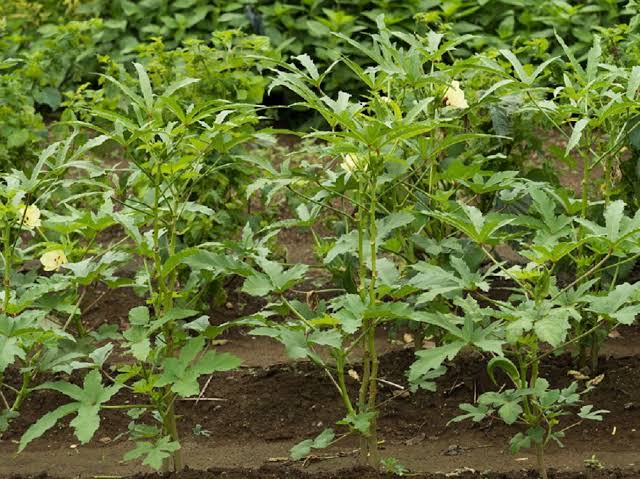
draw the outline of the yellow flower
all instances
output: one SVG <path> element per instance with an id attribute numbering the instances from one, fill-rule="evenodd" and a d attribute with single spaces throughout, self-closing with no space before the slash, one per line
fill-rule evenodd
<path id="1" fill-rule="evenodd" d="M 445 105 L 460 109 L 465 109 L 469 107 L 469 106 L 465 98 L 464 91 L 460 87 L 460 83 L 457 81 L 452 81 L 451 86 L 447 90 L 444 97 Z"/>
<path id="2" fill-rule="evenodd" d="M 343 161 L 341 165 L 344 170 L 350 173 L 353 173 L 359 170 L 366 170 L 366 164 L 364 164 L 360 157 L 354 154 L 349 153 L 344 155 Z"/>
<path id="3" fill-rule="evenodd" d="M 21 215 L 21 220 L 24 216 L 23 225 L 28 229 L 33 229 L 41 226 L 41 221 L 40 219 L 41 213 L 38 207 L 34 205 L 29 205 L 22 208 Z"/>
<path id="4" fill-rule="evenodd" d="M 58 249 L 46 252 L 41 256 L 40 261 L 43 266 L 45 271 L 54 271 L 58 270 L 60 266 L 67 263 L 67 259 L 63 250 Z"/>

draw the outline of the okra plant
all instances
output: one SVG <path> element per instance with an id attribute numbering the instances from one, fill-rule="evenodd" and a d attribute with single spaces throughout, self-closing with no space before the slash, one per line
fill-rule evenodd
<path id="1" fill-rule="evenodd" d="M 321 115 L 330 130 L 310 133 L 305 137 L 324 143 L 327 165 L 305 160 L 301 165 L 282 164 L 279 171 L 269 165 L 263 165 L 269 176 L 258 180 L 248 192 L 264 188 L 270 199 L 285 190 L 297 198 L 298 225 L 311 225 L 323 215 L 332 215 L 342 232 L 334 241 L 317 237 L 324 267 L 330 270 L 342 269 L 341 289 L 329 291 L 344 293 L 326 302 L 306 304 L 293 298 L 294 287 L 305 280 L 308 266 L 299 264 L 289 268 L 265 255 L 254 255 L 255 271 L 247 277 L 243 290 L 251 295 L 270 297 L 271 303 L 260 313 L 250 319 L 263 323 L 252 334 L 271 336 L 282 342 L 290 356 L 296 359 L 309 358 L 323 369 L 338 392 L 346 412 L 345 418 L 338 423 L 360 437 L 360 462 L 379 468 L 377 425 L 379 401 L 379 360 L 375 339 L 379 326 L 402 320 L 425 324 L 413 296 L 421 289 L 406 282 L 407 265 L 416 261 L 406 239 L 407 232 L 426 233 L 429 217 L 415 215 L 416 204 L 430 204 L 437 195 L 438 160 L 450 147 L 475 140 L 486 140 L 488 136 L 466 132 L 459 126 L 460 112 L 470 107 L 459 82 L 438 71 L 441 55 L 455 45 L 441 42 L 443 36 L 433 33 L 426 38 L 389 32 L 381 17 L 378 21 L 379 33 L 372 36 L 372 44 L 363 45 L 344 38 L 372 59 L 376 65 L 365 70 L 347 59 L 342 59 L 368 88 L 368 96 L 355 100 L 343 91 L 333 99 L 323 94 L 323 83 L 332 70 L 321 72 L 307 54 L 296 57 L 297 63 L 280 64 L 273 85 L 287 88 L 302 98 L 300 105 Z M 325 447 L 336 440 L 334 431 L 328 429 L 315 439 L 305 441 L 291 450 L 294 458 L 304 457 L 313 448 Z M 461 339 L 462 345 L 473 344 L 495 350 L 493 342 L 482 343 L 480 334 Z M 424 387 L 432 387 L 436 374 L 429 373 L 421 379 Z M 321 348 L 329 349 L 331 362 L 321 355 Z M 352 382 L 357 383 L 357 393 L 352 393 Z M 276 321 L 275 317 L 285 317 L 285 323 Z M 355 354 L 356 350 L 363 354 L 360 360 Z"/>
<path id="2" fill-rule="evenodd" d="M 537 66 L 522 65 L 516 55 L 506 50 L 501 51 L 509 66 L 506 70 L 491 62 L 483 61 L 483 68 L 502 79 L 495 85 L 502 93 L 516 99 L 519 105 L 518 114 L 527 116 L 540 128 L 545 128 L 548 138 L 559 137 L 561 142 L 558 146 L 547 143 L 541 153 L 558 164 L 563 162 L 570 170 L 577 170 L 576 180 L 579 199 L 566 214 L 581 218 L 576 225 L 578 246 L 561 260 L 563 268 L 580 278 L 579 284 L 585 284 L 593 279 L 588 272 L 601 261 L 612 260 L 607 251 L 595 249 L 582 240 L 591 233 L 587 225 L 618 197 L 635 204 L 634 195 L 624 192 L 636 176 L 632 161 L 626 158 L 629 143 L 633 140 L 637 122 L 637 93 L 640 82 L 640 71 L 637 67 L 625 68 L 604 62 L 600 37 L 596 35 L 585 62 L 578 61 L 561 37 L 556 34 L 556 40 L 567 61 L 562 63 L 563 57 L 555 57 Z M 573 321 L 570 336 L 579 336 L 578 367 L 588 365 L 596 371 L 599 349 L 607 334 L 607 328 L 592 328 L 598 321 L 598 317 L 586 310 L 580 310 L 581 322 Z M 610 283 L 622 282 L 635 263 L 631 260 L 606 271 L 590 287 L 594 290 L 615 286 Z M 543 79 L 559 77 L 557 64 L 567 66 L 562 70 L 561 83 L 548 85 Z M 554 181 L 558 182 L 558 175 L 554 173 Z M 591 329 L 591 335 L 582 334 Z"/>
<path id="3" fill-rule="evenodd" d="M 580 403 L 581 396 L 599 381 L 593 378 L 581 392 L 575 382 L 565 388 L 553 388 L 543 376 L 542 360 L 553 353 L 569 350 L 582 336 L 571 336 L 572 324 L 589 321 L 593 314 L 598 320 L 581 334 L 586 336 L 606 324 L 610 328 L 623 324 L 631 324 L 640 310 L 640 284 L 611 284 L 607 290 L 590 291 L 606 269 L 615 268 L 635 257 L 640 226 L 640 215 L 629 217 L 624 214 L 624 203 L 619 200 L 611 203 L 604 211 L 604 225 L 589 222 L 589 234 L 579 237 L 584 221 L 570 214 L 580 201 L 546 184 L 525 181 L 519 188 L 503 190 L 501 195 L 505 200 L 514 201 L 523 195 L 528 197 L 531 205 L 528 215 L 518 217 L 501 213 L 483 214 L 472 205 L 460 204 L 458 210 L 449 213 L 429 212 L 452 226 L 481 247 L 486 255 L 490 268 L 485 279 L 490 284 L 498 279 L 509 282 L 512 293 L 507 300 L 498 300 L 479 292 L 476 296 L 491 306 L 483 309 L 486 319 L 492 322 L 501 345 L 488 365 L 489 376 L 495 381 L 495 370 L 502 370 L 512 384 L 512 388 L 481 394 L 476 405 L 464 404 L 460 406 L 465 413 L 453 421 L 468 419 L 480 421 L 487 417 L 497 417 L 506 423 L 521 425 L 525 430 L 516 434 L 511 441 L 512 452 L 528 447 L 535 447 L 540 476 L 546 479 L 547 475 L 543 451 L 552 439 L 558 442 L 572 425 L 560 424 L 560 418 L 569 414 L 572 407 Z M 581 276 L 560 277 L 559 265 L 580 246 L 605 253 L 603 257 Z M 458 350 L 453 342 L 431 349 L 411 367 L 410 376 L 414 382 L 440 367 L 442 362 L 453 357 Z M 507 241 L 514 242 L 526 263 L 510 265 L 496 258 L 493 248 Z M 580 420 L 601 420 L 605 410 L 594 410 L 592 405 L 583 405 L 577 413 Z M 440 315 L 438 320 L 444 324 L 457 320 Z"/>
<path id="4" fill-rule="evenodd" d="M 78 146 L 77 132 L 63 142 L 54 143 L 43 151 L 31 171 L 12 171 L 1 175 L 0 218 L 2 245 L 2 300 L 0 310 L 0 397 L 2 401 L 0 432 L 7 429 L 9 420 L 18 415 L 24 402 L 47 374 L 68 373 L 91 366 L 99 354 L 92 356 L 94 336 L 81 338 L 84 332 L 81 316 L 85 292 L 92 283 L 115 281 L 115 268 L 126 259 L 93 242 L 94 237 L 114 221 L 104 221 L 104 215 L 78 215 L 62 230 L 58 219 L 64 217 L 69 220 L 67 213 L 84 202 L 100 196 L 103 190 L 100 168 L 84 157 L 105 139 L 99 137 Z M 16 388 L 3 378 L 9 368 L 19 372 L 20 383 Z M 70 183 L 65 177 L 70 173 L 82 177 L 87 170 L 93 174 Z"/>
<path id="5" fill-rule="evenodd" d="M 237 367 L 241 361 L 233 355 L 214 352 L 209 341 L 226 327 L 211 327 L 207 316 L 194 309 L 204 284 L 202 271 L 218 276 L 230 273 L 234 267 L 233 262 L 217 256 L 204 245 L 188 245 L 181 241 L 199 215 L 213 215 L 213 211 L 193 200 L 192 193 L 199 182 L 207 181 L 211 173 L 226 165 L 225 159 L 235 147 L 251 137 L 251 129 L 245 127 L 256 122 L 256 116 L 252 107 L 219 100 L 199 105 L 184 105 L 176 99 L 176 92 L 198 80 L 184 79 L 166 88 L 161 94 L 155 93 L 144 67 L 134 63 L 138 76 L 137 92 L 111 77 L 106 79 L 118 87 L 128 102 L 120 111 L 96 109 L 90 112 L 96 120 L 93 124 L 75 122 L 80 126 L 94 129 L 119 146 L 127 163 L 126 169 L 113 176 L 113 191 L 125 191 L 124 197 L 111 193 L 110 202 L 120 205 L 110 213 L 111 219 L 122 227 L 129 239 L 118 249 L 137 258 L 141 266 L 132 284 L 142 295 L 147 304 L 130 310 L 128 328 L 122 332 L 123 344 L 131 359 L 107 367 L 102 360 L 85 378 L 83 387 L 60 381 L 41 386 L 62 392 L 74 401 L 43 417 L 26 432 L 21 443 L 21 448 L 54 424 L 62 416 L 78 412 L 71 424 L 82 442 L 89 441 L 99 426 L 99 410 L 125 410 L 132 419 L 128 434 L 137 445 L 125 455 L 125 460 L 142 459 L 143 463 L 153 467 L 178 470 L 184 467 L 180 446 L 176 408 L 180 399 L 200 394 L 199 378 L 204 375 Z M 120 390 L 126 390 L 140 400 L 131 403 L 109 404 Z"/>

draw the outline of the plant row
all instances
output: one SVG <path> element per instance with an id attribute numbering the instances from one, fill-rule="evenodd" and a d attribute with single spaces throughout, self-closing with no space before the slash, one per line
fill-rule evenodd
<path id="1" fill-rule="evenodd" d="M 183 468 L 176 403 L 182 398 L 199 396 L 204 377 L 240 366 L 239 358 L 215 350 L 213 341 L 232 326 L 282 342 L 290 358 L 312 360 L 330 379 L 346 414 L 335 426 L 293 447 L 292 458 L 301 458 L 348 435 L 360 437 L 360 462 L 401 472 L 401 465 L 378 456 L 379 360 L 375 337 L 382 325 L 413 330 L 416 358 L 406 375 L 411 388 L 436 392 L 436 382 L 459 352 L 473 347 L 488 357 L 488 375 L 498 383 L 496 391 L 484 393 L 451 421 L 497 419 L 515 427 L 510 449 L 534 448 L 541 477 L 546 478 L 544 450 L 581 420 L 600 420 L 607 411 L 583 402 L 585 393 L 597 386 L 598 351 L 609 333 L 620 325 L 631 325 L 640 311 L 640 286 L 632 276 L 640 251 L 640 216 L 631 172 L 635 172 L 640 68 L 617 64 L 596 36 L 585 59 L 578 59 L 560 35 L 554 38 L 563 54 L 541 62 L 529 63 L 508 49 L 449 61 L 469 37 L 436 33 L 411 34 L 388 27 L 380 15 L 375 33 L 362 43 L 340 33 L 334 35 L 367 60 L 367 67 L 346 56 L 325 68 L 304 53 L 286 62 L 273 55 L 248 55 L 248 60 L 221 58 L 214 76 L 195 59 L 174 77 L 173 51 L 156 53 L 151 64 L 132 63 L 132 73 L 115 63 L 99 82 L 105 85 L 69 110 L 55 128 L 63 140 L 51 143 L 33 160 L 2 174 L 0 205 L 3 283 L 0 312 L 0 430 L 8 430 L 29 396 L 50 389 L 69 397 L 69 402 L 42 415 L 21 437 L 20 451 L 66 416 L 79 441 L 88 443 L 99 428 L 101 411 L 118 410 L 132 418 L 127 434 L 134 445 L 125 457 L 158 468 Z M 271 89 L 287 91 L 298 100 L 286 108 L 322 118 L 321 126 L 310 133 L 287 131 L 305 137 L 291 153 L 276 147 L 266 108 L 221 93 L 248 61 L 263 68 Z M 134 289 L 144 304 L 131 309 L 125 329 L 109 323 L 97 327 L 86 319 L 99 286 Z M 208 299 L 221 296 L 230 278 L 242 278 L 241 292 L 267 300 L 259 313 L 221 324 L 208 316 Z M 278 232 L 297 227 L 313 236 L 318 264 L 290 264 L 278 246 Z M 557 388 L 541 375 L 542 360 L 565 351 L 572 352 L 581 375 L 567 388 Z M 354 92 L 325 93 L 340 64 L 361 84 Z M 575 186 L 566 189 L 553 169 L 562 164 L 577 172 Z M 286 204 L 287 218 L 274 218 L 272 203 Z M 331 278 L 325 286 L 312 285 L 318 269 Z M 192 68 L 206 76 L 204 81 L 189 75 Z M 261 213 L 247 213 L 260 199 Z M 346 377 L 360 386 L 354 395 Z M 266 82 L 254 72 L 253 81 Z"/>

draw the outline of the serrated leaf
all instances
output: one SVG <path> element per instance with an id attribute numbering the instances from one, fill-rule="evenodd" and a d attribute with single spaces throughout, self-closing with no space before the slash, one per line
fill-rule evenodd
<path id="1" fill-rule="evenodd" d="M 565 152 L 566 157 L 579 143 L 581 139 L 583 131 L 589 123 L 590 119 L 588 118 L 582 118 L 576 122 L 574 126 L 569 140 L 566 147 Z"/>
<path id="2" fill-rule="evenodd" d="M 627 88 L 626 95 L 629 100 L 634 100 L 635 97 L 640 86 L 640 66 L 636 65 L 632 69 L 630 74 Z"/>
<path id="3" fill-rule="evenodd" d="M 441 367 L 445 360 L 452 360 L 457 354 L 466 344 L 462 341 L 456 341 L 442 346 L 424 350 L 417 351 L 415 355 L 419 358 L 410 366 L 408 377 L 410 383 L 416 383 L 420 381 L 420 378 L 432 370 L 435 370 Z"/>
<path id="4" fill-rule="evenodd" d="M 260 272 L 255 272 L 245 280 L 242 288 L 242 292 L 246 293 L 252 296 L 261 297 L 266 295 L 273 290 L 273 286 L 268 276 Z"/>
<path id="5" fill-rule="evenodd" d="M 598 421 L 602 421 L 603 419 L 602 415 L 611 412 L 605 409 L 593 411 L 593 405 L 586 405 L 582 407 L 578 413 L 578 416 L 583 419 Z"/>
<path id="6" fill-rule="evenodd" d="M 317 68 L 315 64 L 311 58 L 308 54 L 303 54 L 293 57 L 296 59 L 303 65 L 309 75 L 314 81 L 318 80 L 320 75 Z"/>
<path id="7" fill-rule="evenodd" d="M 25 359 L 25 352 L 19 345 L 17 338 L 0 335 L 0 374 L 10 365 L 13 364 L 16 358 Z"/>
<path id="8" fill-rule="evenodd" d="M 601 43 L 599 35 L 594 35 L 593 45 L 589 51 L 587 57 L 587 64 L 586 71 L 587 81 L 591 82 L 591 81 L 595 80 L 599 63 L 602 53 Z"/>
<path id="9" fill-rule="evenodd" d="M 474 422 L 480 422 L 486 418 L 492 411 L 489 407 L 485 405 L 481 405 L 475 406 L 471 404 L 467 403 L 463 403 L 458 406 L 463 411 L 467 413 L 462 415 L 457 416 L 450 421 L 455 423 L 470 419 Z"/>
<path id="10" fill-rule="evenodd" d="M 528 83 L 528 76 L 525 71 L 521 63 L 516 56 L 509 50 L 503 49 L 499 51 L 511 64 L 513 68 L 516 75 L 520 81 L 524 83 Z"/>
<path id="11" fill-rule="evenodd" d="M 146 106 L 148 110 L 152 109 L 154 104 L 152 87 L 149 78 L 145 69 L 143 65 L 134 62 L 133 64 L 138 74 L 138 78 L 140 87 L 144 100 Z"/>
<path id="12" fill-rule="evenodd" d="M 30 442 L 42 436 L 47 431 L 53 427 L 60 419 L 76 411 L 79 407 L 79 403 L 74 402 L 59 407 L 51 412 L 47 413 L 30 426 L 21 438 L 18 449 L 18 453 L 22 451 Z"/>
<path id="13" fill-rule="evenodd" d="M 559 312 L 559 314 L 549 314 L 542 319 L 535 322 L 534 326 L 534 330 L 539 339 L 548 343 L 554 347 L 560 346 L 565 340 L 570 326 L 569 319 L 569 315 Z"/>
<path id="14" fill-rule="evenodd" d="M 309 335 L 308 341 L 315 344 L 325 346 L 329 346 L 337 349 L 341 348 L 342 344 L 342 337 L 341 333 L 337 330 L 333 329 L 334 330 L 316 331 Z"/>
<path id="15" fill-rule="evenodd" d="M 149 309 L 144 306 L 133 307 L 129 312 L 128 315 L 129 320 L 132 325 L 138 325 L 142 326 L 148 324 L 150 320 L 150 316 Z"/>
<path id="16" fill-rule="evenodd" d="M 97 349 L 96 349 L 89 354 L 89 356 L 96 365 L 102 367 L 107 359 L 111 353 L 113 349 L 113 343 L 109 343 Z"/>
<path id="17" fill-rule="evenodd" d="M 364 436 L 368 436 L 370 432 L 371 423 L 376 416 L 377 413 L 374 411 L 367 411 L 369 412 L 355 413 L 350 414 L 342 420 L 337 422 L 340 424 L 348 425 L 359 433 Z"/>
<path id="18" fill-rule="evenodd" d="M 295 445 L 290 451 L 290 455 L 291 459 L 296 461 L 308 456 L 312 449 L 322 449 L 327 447 L 334 440 L 335 436 L 333 429 L 327 428 L 314 439 L 307 439 Z"/>
<path id="19" fill-rule="evenodd" d="M 100 406 L 91 404 L 81 404 L 78 409 L 76 417 L 70 422 L 70 426 L 74 429 L 76 437 L 80 440 L 83 445 L 89 442 L 99 427 L 100 423 L 99 410 L 100 412 Z"/>
<path id="20" fill-rule="evenodd" d="M 144 456 L 143 464 L 158 470 L 162 467 L 164 460 L 171 456 L 172 453 L 180 449 L 180 444 L 176 441 L 171 441 L 170 436 L 165 436 L 154 443 L 150 442 L 136 442 L 136 447 L 125 454 L 123 459 L 126 461 L 130 461 Z"/>
<path id="21" fill-rule="evenodd" d="M 610 203 L 606 208 L 604 214 L 607 236 L 610 242 L 614 243 L 619 239 L 622 221 L 624 217 L 625 202 L 621 200 L 617 200 Z"/>
<path id="22" fill-rule="evenodd" d="M 519 403 L 514 401 L 510 401 L 505 403 L 498 409 L 498 413 L 505 423 L 508 425 L 514 424 L 517 420 L 519 416 L 523 411 L 523 410 Z"/>
<path id="23" fill-rule="evenodd" d="M 201 80 L 194 78 L 185 78 L 180 80 L 169 85 L 163 94 L 163 97 L 169 97 L 173 95 L 177 91 L 189 85 L 199 82 Z"/>

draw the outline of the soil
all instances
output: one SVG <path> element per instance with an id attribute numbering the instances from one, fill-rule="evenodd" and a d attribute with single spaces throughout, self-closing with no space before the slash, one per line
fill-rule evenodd
<path id="1" fill-rule="evenodd" d="M 320 473 L 310 474 L 299 471 L 293 471 L 281 468 L 273 468 L 265 467 L 256 471 L 250 470 L 231 471 L 222 469 L 212 469 L 208 471 L 186 471 L 180 474 L 158 475 L 137 475 L 135 479 L 219 479 L 351 479 L 388 479 L 394 476 L 377 472 L 362 468 L 343 469 L 334 473 Z M 520 471 L 513 473 L 480 473 L 473 471 L 460 470 L 445 474 L 428 474 L 412 475 L 411 477 L 418 479 L 444 479 L 454 477 L 460 479 L 537 479 L 537 474 L 530 471 Z M 617 469 L 593 472 L 592 479 L 620 479 L 624 478 L 637 479 L 637 474 L 632 471 L 625 471 Z M 550 471 L 549 479 L 575 479 L 588 477 L 583 473 L 564 472 Z"/>

